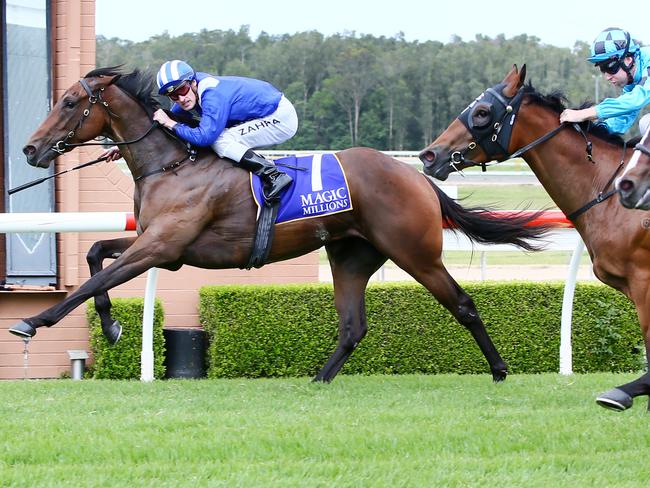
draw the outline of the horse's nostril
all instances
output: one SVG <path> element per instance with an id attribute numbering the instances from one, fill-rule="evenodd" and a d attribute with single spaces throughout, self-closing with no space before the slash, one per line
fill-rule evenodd
<path id="1" fill-rule="evenodd" d="M 27 145 L 23 147 L 23 152 L 27 157 L 34 155 L 36 151 L 36 149 L 34 146 L 30 145 Z"/>
<path id="2" fill-rule="evenodd" d="M 426 151 L 422 154 L 421 159 L 423 159 L 430 163 L 434 161 L 436 157 L 435 155 L 436 154 L 431 151 Z"/>
<path id="3" fill-rule="evenodd" d="M 619 182 L 618 186 L 619 190 L 626 192 L 630 192 L 634 187 L 634 183 L 630 180 L 628 179 L 624 179 Z"/>

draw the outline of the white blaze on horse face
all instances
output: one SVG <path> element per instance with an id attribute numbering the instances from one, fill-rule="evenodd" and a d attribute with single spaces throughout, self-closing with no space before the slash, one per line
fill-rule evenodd
<path id="1" fill-rule="evenodd" d="M 637 150 L 635 150 L 624 172 L 624 175 L 628 173 L 631 170 L 636 167 L 640 158 L 642 153 Z M 650 131 L 647 131 L 643 137 L 640 142 L 641 145 L 645 145 L 646 139 L 647 141 L 650 135 Z"/>

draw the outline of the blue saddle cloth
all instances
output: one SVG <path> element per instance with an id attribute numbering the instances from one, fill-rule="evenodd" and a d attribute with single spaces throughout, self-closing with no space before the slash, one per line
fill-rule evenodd
<path id="1" fill-rule="evenodd" d="M 305 156 L 291 156 L 275 160 L 278 169 L 290 175 L 293 179 L 293 183 L 281 196 L 276 223 L 280 223 L 349 211 L 353 209 L 351 198 L 345 174 L 338 158 L 333 154 L 318 154 Z M 256 204 L 260 207 L 264 201 L 261 181 L 258 176 L 251 174 L 252 191 Z M 304 170 L 294 168 L 304 168 Z"/>

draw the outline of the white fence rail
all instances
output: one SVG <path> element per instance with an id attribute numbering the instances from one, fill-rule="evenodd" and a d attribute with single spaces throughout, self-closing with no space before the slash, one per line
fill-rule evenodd
<path id="1" fill-rule="evenodd" d="M 96 212 L 94 213 L 24 213 L 0 214 L 0 233 L 88 232 L 115 232 L 135 230 L 136 224 L 132 213 L 116 212 Z M 549 240 L 553 249 L 573 250 L 572 256 L 565 283 L 561 320 L 560 361 L 560 373 L 567 375 L 572 374 L 571 326 L 573 302 L 577 273 L 584 248 L 584 244 L 577 233 L 570 229 L 556 229 L 552 234 Z M 153 381 L 153 317 L 158 271 L 155 267 L 148 271 L 145 292 L 143 320 L 143 336 L 141 358 L 141 381 Z M 517 248 L 507 245 L 489 245 L 472 244 L 463 236 L 446 230 L 444 248 L 448 250 L 466 250 L 474 248 L 480 250 L 511 250 Z M 542 219 L 548 222 L 553 222 L 560 226 L 567 226 L 567 220 L 558 212 L 548 212 L 548 216 Z"/>

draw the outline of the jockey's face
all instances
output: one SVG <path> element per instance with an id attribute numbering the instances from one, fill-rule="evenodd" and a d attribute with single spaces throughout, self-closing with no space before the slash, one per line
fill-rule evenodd
<path id="1" fill-rule="evenodd" d="M 180 94 L 186 90 L 178 90 L 174 92 L 173 97 L 169 97 L 176 103 L 184 110 L 187 111 L 192 110 L 195 106 L 197 102 L 197 84 L 195 80 L 191 80 L 189 88 L 184 94 Z"/>
<path id="2" fill-rule="evenodd" d="M 628 79 L 626 71 L 621 67 L 616 73 L 612 74 L 603 71 L 604 78 L 613 85 L 620 88 L 625 87 L 628 83 Z M 632 56 L 627 56 L 624 60 L 625 65 L 629 66 L 634 60 Z M 633 77 L 636 71 L 636 66 L 634 66 L 631 72 Z"/>

